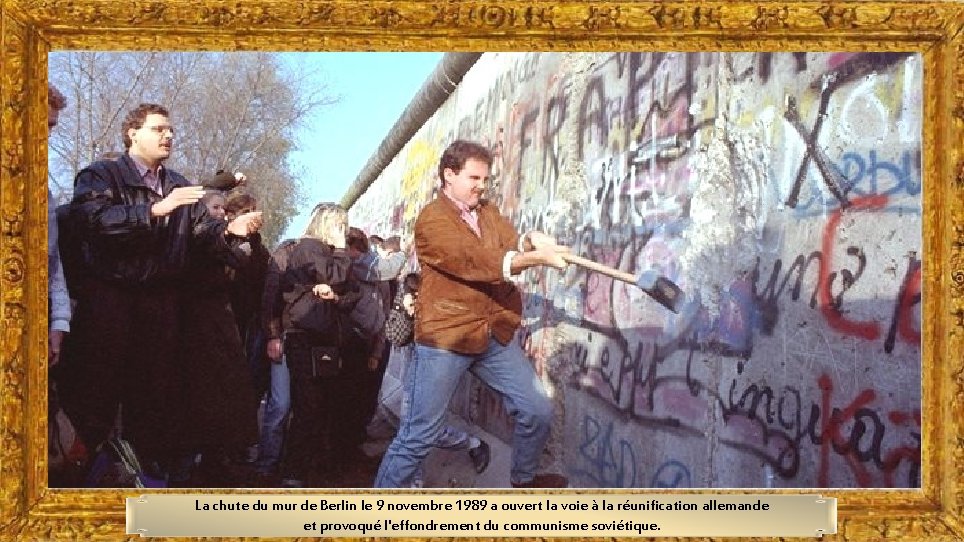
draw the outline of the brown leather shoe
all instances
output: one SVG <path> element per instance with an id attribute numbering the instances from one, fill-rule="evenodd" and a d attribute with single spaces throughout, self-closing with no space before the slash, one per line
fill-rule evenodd
<path id="1" fill-rule="evenodd" d="M 527 482 L 519 483 L 512 482 L 511 484 L 513 488 L 564 488 L 568 487 L 568 479 L 564 476 L 557 474 L 541 474 L 535 476 L 533 479 Z"/>

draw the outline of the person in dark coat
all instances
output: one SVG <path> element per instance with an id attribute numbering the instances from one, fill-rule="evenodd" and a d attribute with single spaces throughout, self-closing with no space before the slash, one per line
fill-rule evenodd
<path id="1" fill-rule="evenodd" d="M 350 346 L 351 326 L 349 315 L 360 297 L 350 273 L 351 260 L 345 250 L 347 219 L 344 209 L 334 203 L 322 203 L 315 207 L 304 234 L 289 252 L 286 268 L 280 278 L 278 306 L 284 332 L 284 354 L 290 373 L 291 411 L 292 416 L 282 473 L 284 487 L 303 487 L 310 477 L 330 473 L 334 469 L 333 438 L 337 424 L 336 409 L 346 407 L 343 403 L 345 374 L 351 371 L 344 367 L 345 353 Z"/>
<path id="2" fill-rule="evenodd" d="M 250 264 L 250 257 L 240 245 L 248 239 L 236 239 L 227 258 L 216 258 L 202 251 L 191 255 L 188 277 L 181 292 L 182 350 L 185 405 L 184 427 L 179 443 L 188 457 L 199 451 L 202 458 L 195 476 L 190 479 L 190 487 L 234 487 L 244 482 L 229 467 L 229 459 L 245 455 L 248 447 L 257 441 L 257 403 L 231 301 L 232 284 L 238 271 Z M 202 200 L 213 217 L 225 220 L 225 196 L 219 191 L 208 191 Z"/>
<path id="3" fill-rule="evenodd" d="M 248 236 L 240 246 L 247 256 L 247 264 L 237 269 L 229 268 L 229 274 L 233 275 L 230 285 L 231 306 L 235 315 L 254 389 L 255 399 L 258 404 L 268 390 L 270 361 L 265 357 L 266 337 L 261 324 L 262 300 L 269 263 L 271 255 L 263 243 L 262 236 L 257 232 Z M 257 200 L 248 193 L 230 193 L 224 206 L 226 219 L 230 220 L 245 213 L 258 210 Z"/>
<path id="4" fill-rule="evenodd" d="M 120 405 L 122 409 L 122 435 L 132 445 L 146 474 L 162 480 L 177 459 L 176 443 L 182 414 L 182 355 L 181 289 L 188 280 L 189 255 L 203 254 L 222 259 L 230 258 L 230 235 L 242 237 L 260 228 L 261 213 L 250 213 L 229 223 L 211 217 L 200 202 L 204 188 L 192 186 L 184 177 L 162 165 L 172 152 L 174 132 L 167 109 L 157 104 L 142 104 L 128 113 L 121 127 L 126 153 L 115 161 L 98 161 L 78 172 L 69 214 L 71 225 L 81 233 L 85 288 L 76 308 L 69 351 L 65 357 L 60 391 L 63 405 L 89 450 L 96 451 L 113 431 Z"/>

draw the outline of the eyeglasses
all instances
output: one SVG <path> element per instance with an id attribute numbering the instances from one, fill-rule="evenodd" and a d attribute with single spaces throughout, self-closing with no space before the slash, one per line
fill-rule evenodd
<path id="1" fill-rule="evenodd" d="M 162 136 L 165 132 L 170 132 L 172 136 L 175 135 L 175 127 L 168 125 L 159 125 L 157 126 L 146 126 L 144 127 Z"/>

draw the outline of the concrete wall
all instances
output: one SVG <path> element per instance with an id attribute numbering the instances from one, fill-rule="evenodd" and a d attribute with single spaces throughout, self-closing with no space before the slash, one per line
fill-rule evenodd
<path id="1" fill-rule="evenodd" d="M 575 487 L 915 487 L 920 485 L 921 61 L 918 55 L 754 53 L 498 54 L 484 54 L 457 90 L 351 209 L 351 222 L 371 233 L 410 233 L 415 215 L 437 187 L 436 160 L 455 136 L 481 139 L 493 148 L 495 185 L 489 194 L 522 230 L 536 228 L 551 233 L 579 254 L 636 273 L 654 266 L 683 286 L 692 304 L 676 316 L 635 288 L 580 269 L 527 271 L 518 282 L 527 294 L 521 341 L 555 400 L 558 414 L 545 466 L 565 470 Z M 451 408 L 489 432 L 507 439 L 512 428 L 495 394 L 475 381 L 465 382 Z"/>

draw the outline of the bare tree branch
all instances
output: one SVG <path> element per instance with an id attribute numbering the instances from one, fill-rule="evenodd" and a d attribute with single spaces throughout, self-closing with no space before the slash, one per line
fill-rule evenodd
<path id="1" fill-rule="evenodd" d="M 151 101 L 167 106 L 178 129 L 173 155 L 167 165 L 194 180 L 222 168 L 245 171 L 250 183 L 243 189 L 257 198 L 267 217 L 263 233 L 267 243 L 274 243 L 298 210 L 303 172 L 293 170 L 287 157 L 295 149 L 294 134 L 311 112 L 338 102 L 314 74 L 295 70 L 281 62 L 276 53 L 155 53 L 53 52 L 50 59 L 50 79 L 67 97 L 70 106 L 61 113 L 61 127 L 50 136 L 48 184 L 62 200 L 72 192 L 72 179 L 76 172 L 107 150 L 120 150 L 109 142 L 119 130 L 125 112 L 140 102 Z"/>
<path id="2" fill-rule="evenodd" d="M 129 103 L 135 92 L 140 90 L 141 84 L 144 78 L 144 74 L 154 66 L 157 53 L 151 52 L 132 82 L 123 100 L 119 102 L 110 115 L 109 120 L 104 124 L 102 132 L 95 138 L 95 142 L 101 142 L 106 138 L 109 128 L 115 124 L 122 111 L 126 113 L 124 105 Z"/>

